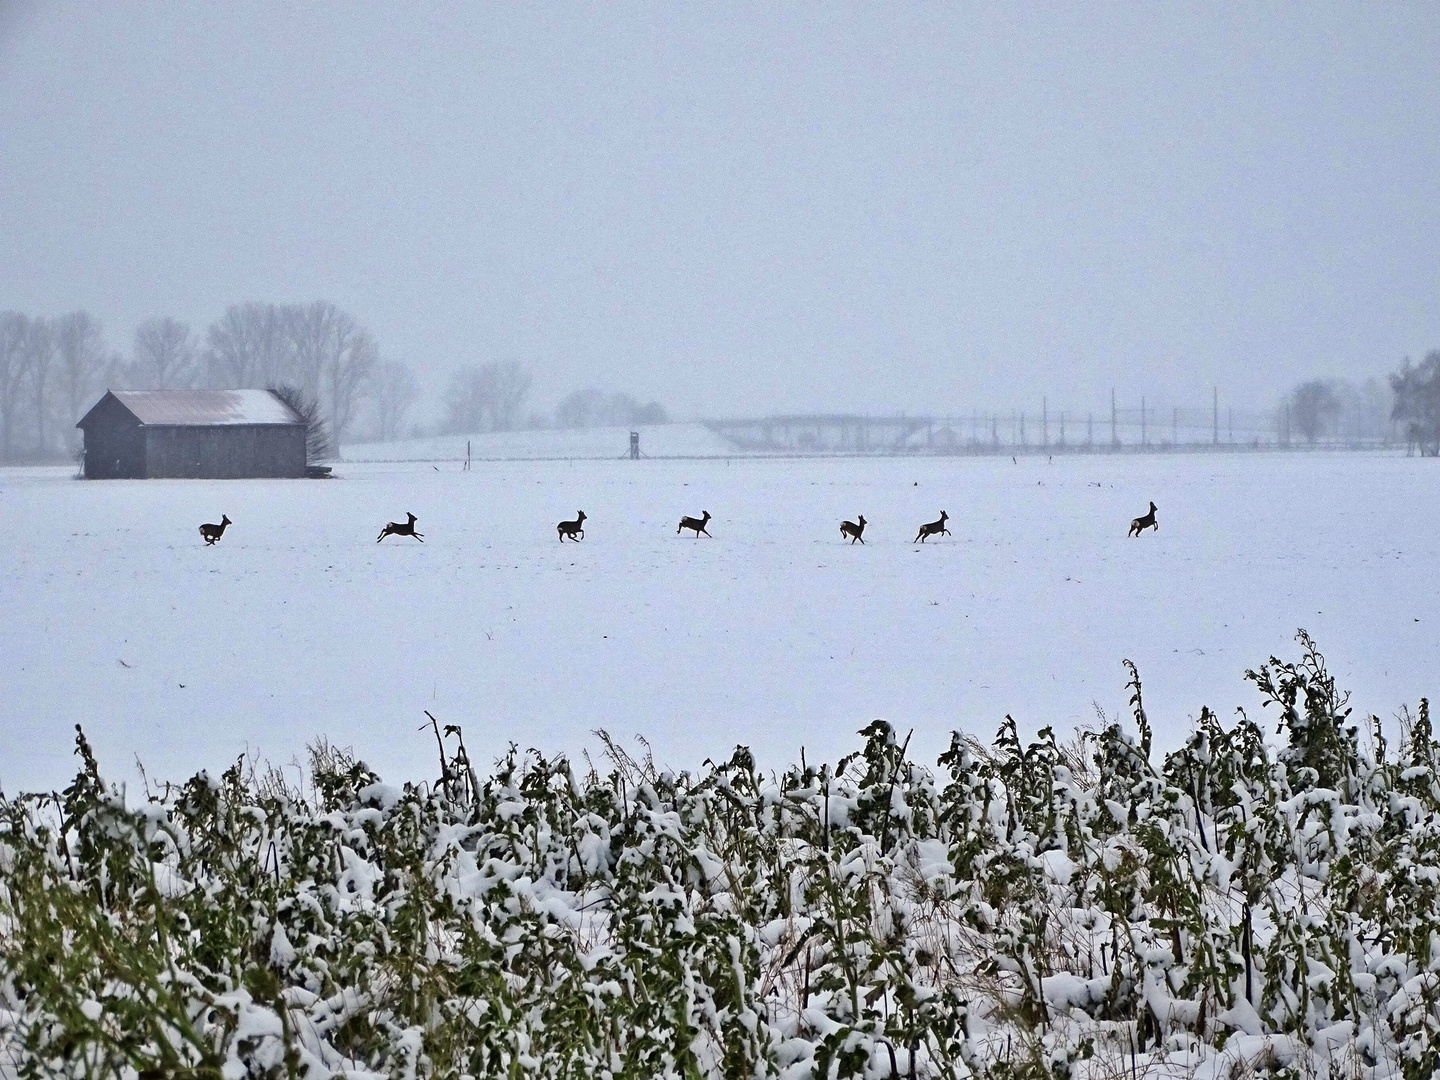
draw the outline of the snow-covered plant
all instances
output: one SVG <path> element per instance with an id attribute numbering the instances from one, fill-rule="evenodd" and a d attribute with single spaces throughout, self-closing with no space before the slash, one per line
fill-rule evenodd
<path id="1" fill-rule="evenodd" d="M 933 771 L 909 758 L 908 739 L 880 720 L 862 730 L 859 750 L 837 762 L 764 772 L 745 747 L 695 772 L 672 773 L 608 740 L 600 764 L 511 748 L 484 777 L 471 767 L 457 728 L 442 729 L 440 779 L 390 787 L 349 753 L 318 744 L 306 787 L 244 764 L 135 796 L 105 780 L 82 732 L 76 781 L 61 794 L 0 797 L 0 1077 L 788 1077 L 1114 1078 L 1123 1075 L 1430 1077 L 1440 1066 L 1440 752 L 1424 700 L 1391 751 L 1376 722 L 1358 724 L 1308 636 L 1297 662 L 1272 659 L 1250 677 L 1279 718 L 1276 746 L 1244 714 L 1228 729 L 1206 709 L 1178 748 L 1156 761 L 1138 673 L 1129 668 L 1133 725 L 1110 721 L 1070 742 L 1045 729 L 1028 742 L 1008 717 L 990 747 L 957 733 Z"/>

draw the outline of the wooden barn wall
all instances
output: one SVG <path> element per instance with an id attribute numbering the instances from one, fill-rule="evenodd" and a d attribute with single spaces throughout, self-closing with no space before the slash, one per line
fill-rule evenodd
<path id="1" fill-rule="evenodd" d="M 129 412 L 117 403 L 113 403 L 113 407 L 103 409 L 91 419 L 84 431 L 84 476 L 89 479 L 143 478 L 146 474 L 145 439 L 141 426 Z"/>
<path id="2" fill-rule="evenodd" d="M 145 475 L 152 478 L 195 478 L 216 479 L 270 477 L 280 478 L 303 477 L 305 472 L 305 432 L 303 426 L 254 425 L 227 425 L 210 427 L 151 427 L 145 429 Z"/>

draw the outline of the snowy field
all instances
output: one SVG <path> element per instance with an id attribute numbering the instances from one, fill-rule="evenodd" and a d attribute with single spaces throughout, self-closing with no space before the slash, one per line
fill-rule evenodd
<path id="1" fill-rule="evenodd" d="M 1392 455 L 1242 455 L 1229 456 L 897 459 L 534 462 L 343 464 L 335 481 L 75 481 L 69 469 L 1 469 L 0 784 L 6 791 L 62 785 L 72 773 L 73 724 L 82 722 L 112 777 L 126 776 L 138 755 L 153 776 L 179 777 L 248 752 L 286 763 L 321 733 L 394 779 L 429 778 L 437 769 L 422 710 L 463 726 L 473 754 L 487 757 L 512 741 L 553 751 L 593 747 L 592 728 L 647 736 L 664 762 L 683 768 L 747 742 L 767 764 L 831 758 L 858 746 L 853 732 L 876 716 L 916 730 L 912 750 L 931 760 L 955 727 L 989 738 L 1007 712 L 1030 732 L 1048 723 L 1063 731 L 1125 709 L 1123 657 L 1140 665 L 1149 713 L 1165 746 L 1206 703 L 1226 718 L 1259 702 L 1241 675 L 1273 652 L 1293 658 L 1296 627 L 1311 631 L 1360 710 L 1391 718 L 1400 705 L 1440 691 L 1440 465 Z M 414 511 L 426 541 L 374 539 L 382 524 Z M 553 524 L 582 508 L 589 515 L 584 543 L 558 545 Z M 1129 541 L 1126 525 L 1152 499 L 1159 505 L 1160 532 Z M 915 546 L 916 526 L 947 509 L 953 537 Z M 675 535 L 678 516 L 712 511 L 711 539 Z M 196 527 L 225 513 L 235 522 L 218 547 L 203 547 Z M 837 522 L 865 514 L 867 546 L 842 544 Z"/>

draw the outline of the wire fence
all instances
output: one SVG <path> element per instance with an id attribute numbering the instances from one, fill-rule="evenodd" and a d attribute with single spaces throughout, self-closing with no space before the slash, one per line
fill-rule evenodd
<path id="1" fill-rule="evenodd" d="M 907 453 L 973 453 L 1158 452 L 1208 450 L 1341 449 L 1406 448 L 1405 434 L 1388 416 L 1388 406 L 1317 418 L 1296 415 L 1291 404 L 1260 410 L 1221 405 L 1218 392 L 1207 407 L 1157 406 L 1144 400 L 1122 406 L 1115 398 L 1107 411 L 1055 409 L 1043 398 L 1039 410 L 977 410 L 933 416 L 802 415 L 711 421 L 706 426 L 740 450 L 752 452 L 862 454 Z"/>

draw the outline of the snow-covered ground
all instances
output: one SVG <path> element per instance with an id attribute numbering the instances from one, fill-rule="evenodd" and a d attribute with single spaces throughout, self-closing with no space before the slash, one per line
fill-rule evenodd
<path id="1" fill-rule="evenodd" d="M 113 777 L 139 756 L 154 775 L 177 777 L 249 752 L 288 762 L 318 733 L 357 752 L 390 779 L 426 778 L 437 770 L 422 710 L 463 726 L 473 753 L 489 755 L 512 741 L 558 751 L 590 746 L 592 728 L 646 736 L 664 761 L 682 767 L 748 742 L 768 765 L 794 760 L 802 744 L 812 762 L 856 747 L 855 730 L 877 716 L 915 730 L 914 750 L 931 759 L 956 726 L 989 737 L 1007 712 L 1029 731 L 1050 723 L 1062 731 L 1125 708 L 1123 657 L 1139 663 L 1152 722 L 1167 745 L 1204 703 L 1226 716 L 1258 702 L 1241 675 L 1274 652 L 1293 657 L 1295 628 L 1310 630 L 1361 710 L 1383 716 L 1440 690 L 1440 465 L 1378 453 L 1045 458 L 481 462 L 465 473 L 452 463 L 342 464 L 336 481 L 74 481 L 71 469 L 0 469 L 0 783 L 6 791 L 60 785 L 72 774 L 73 724 L 82 722 Z M 417 514 L 425 543 L 374 537 L 408 510 Z M 1127 540 L 1126 525 L 1152 499 L 1159 505 L 1160 532 Z M 915 528 L 945 509 L 953 536 L 915 546 Z M 678 516 L 712 511 L 711 539 L 675 535 Z M 557 544 L 554 523 L 585 510 L 585 542 Z M 204 547 L 196 527 L 225 513 L 235 522 L 217 547 Z M 870 523 L 864 547 L 841 542 L 837 523 L 863 513 Z"/>
<path id="2" fill-rule="evenodd" d="M 699 457 L 736 456 L 742 453 L 700 423 L 687 423 L 652 426 L 525 430 L 474 435 L 448 435 L 392 442 L 346 444 L 341 452 L 345 462 L 456 461 L 465 459 L 468 441 L 473 460 L 534 460 L 579 458 L 620 459 L 629 457 L 629 434 L 633 429 L 641 435 L 641 454 L 647 457 Z"/>

